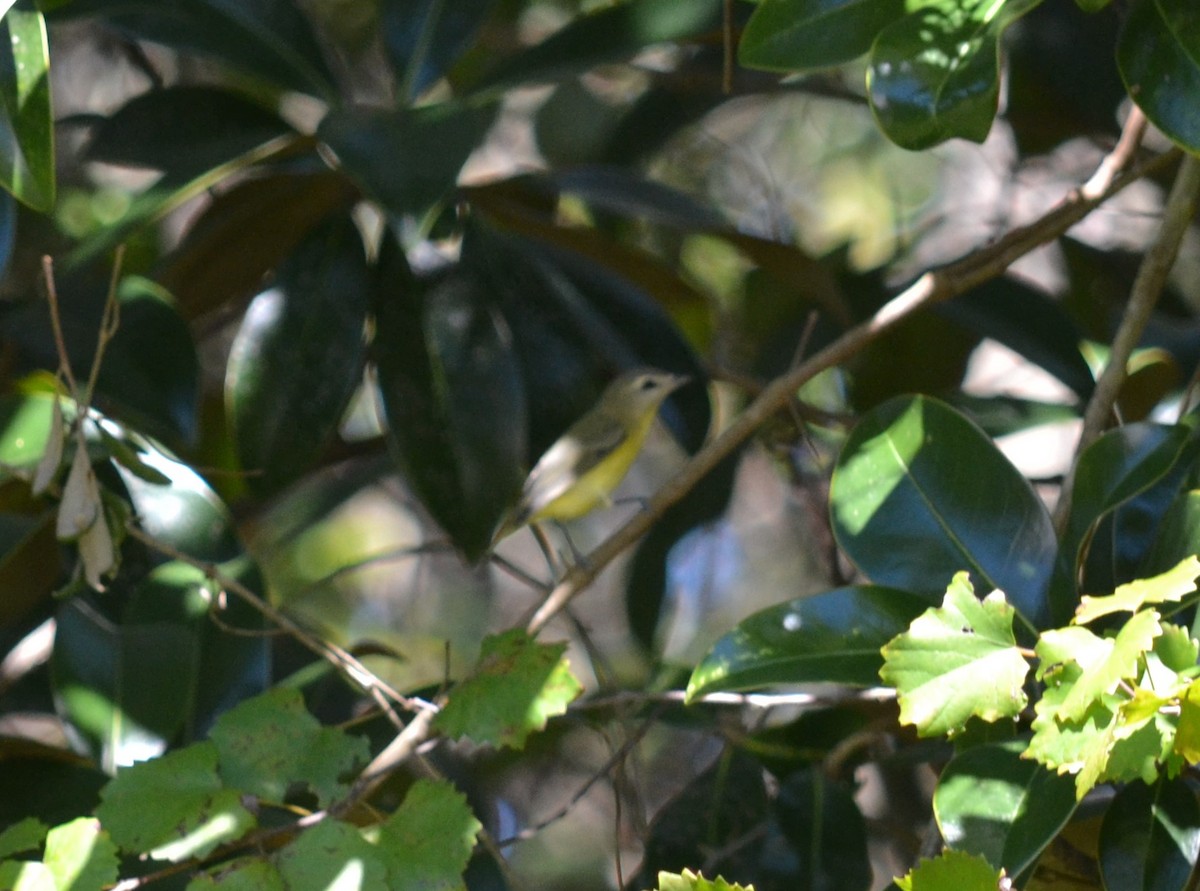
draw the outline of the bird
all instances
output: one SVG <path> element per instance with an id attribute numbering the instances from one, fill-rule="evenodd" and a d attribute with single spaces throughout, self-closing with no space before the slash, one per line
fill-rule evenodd
<path id="1" fill-rule="evenodd" d="M 611 505 L 613 492 L 624 478 L 638 455 L 660 407 L 666 398 L 689 381 L 689 377 L 650 368 L 639 368 L 621 374 L 608 385 L 594 406 L 567 429 L 538 460 L 526 479 L 518 502 L 500 527 L 496 540 L 526 525 L 547 521 L 563 522 L 578 518 L 598 508 Z"/>

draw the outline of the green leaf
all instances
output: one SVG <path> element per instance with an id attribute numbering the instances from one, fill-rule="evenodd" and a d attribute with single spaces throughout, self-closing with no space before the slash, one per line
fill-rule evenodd
<path id="1" fill-rule="evenodd" d="M 0 887 L 17 891 L 60 891 L 51 872 L 43 863 L 24 861 L 1 861 L 0 866 Z"/>
<path id="2" fill-rule="evenodd" d="M 495 0 L 460 0 L 451 4 L 440 0 L 385 0 L 381 5 L 381 28 L 388 57 L 399 78 L 401 99 L 411 102 L 446 74 L 486 20 L 495 5 Z"/>
<path id="3" fill-rule="evenodd" d="M 291 888 L 300 888 L 304 874 L 314 875 L 312 869 L 294 877 L 295 884 L 290 886 L 286 884 L 275 864 L 261 857 L 247 856 L 224 862 L 219 866 L 192 876 L 185 891 L 204 891 L 218 888 L 222 891 L 287 891 Z M 309 833 L 304 833 L 298 841 L 284 848 L 280 855 L 281 859 L 287 856 L 293 847 L 302 843 Z M 327 858 L 322 861 L 322 865 L 326 870 L 334 861 Z M 332 887 L 327 878 L 326 884 L 318 886 L 323 890 Z M 306 868 L 314 865 L 310 858 L 303 863 Z M 313 833 L 320 833 L 323 823 L 313 829 Z M 339 869 L 345 864 L 338 862 Z"/>
<path id="4" fill-rule="evenodd" d="M 58 541 L 55 532 L 55 512 L 46 510 L 40 517 L 32 518 L 4 513 L 0 513 L 0 627 L 14 628 L 39 605 L 43 604 L 60 583 L 62 567 Z"/>
<path id="5" fill-rule="evenodd" d="M 674 874 L 663 872 L 658 873 L 658 891 L 753 891 L 753 886 L 747 887 L 738 884 L 730 884 L 719 876 L 714 880 L 709 880 L 698 874 L 686 869 L 682 873 Z"/>
<path id="6" fill-rule="evenodd" d="M 1040 0 L 930 0 L 882 30 L 873 45 L 867 83 L 872 110 L 885 134 L 898 145 L 911 150 L 924 149 L 956 136 L 980 143 L 986 138 L 997 110 L 999 90 L 999 38 L 1007 26 L 1038 4 Z"/>
<path id="7" fill-rule="evenodd" d="M 389 885 L 384 853 L 364 839 L 359 830 L 343 821 L 327 819 L 305 832 L 275 855 L 280 891 L 325 891 L 345 884 L 357 891 L 386 891 L 391 887 L 406 887 L 401 876 Z"/>
<path id="8" fill-rule="evenodd" d="M 173 0 L 169 4 L 156 0 L 124 0 L 116 4 L 106 0 L 73 0 L 62 8 L 67 16 L 100 15 L 133 36 L 215 57 L 271 84 L 330 99 L 337 95 L 335 84 L 310 25 L 291 0 Z"/>
<path id="9" fill-rule="evenodd" d="M 302 783 L 310 788 L 321 805 L 326 806 L 346 790 L 346 785 L 339 780 L 368 759 L 367 742 L 364 737 L 352 737 L 335 728 L 323 727 L 305 708 L 301 695 L 296 689 L 276 688 L 240 704 L 220 717 L 210 735 L 218 751 L 220 773 L 225 783 L 270 802 L 283 803 L 292 784 Z"/>
<path id="10" fill-rule="evenodd" d="M 1134 782 L 1121 789 L 1110 803 L 1101 826 L 1099 840 L 1099 867 L 1106 888 L 1133 891 L 1182 891 L 1189 886 L 1189 880 L 1200 854 L 1200 806 L 1190 785 L 1182 779 L 1163 780 L 1149 786 Z"/>
<path id="11" fill-rule="evenodd" d="M 492 296 L 479 280 L 452 273 L 423 294 L 385 250 L 379 278 L 375 351 L 388 436 L 395 453 L 425 505 L 470 561 L 477 559 L 488 550 L 496 525 L 515 499 L 524 477 L 525 443 L 525 405 L 511 337 L 492 306 Z"/>
<path id="12" fill-rule="evenodd" d="M 539 644 L 517 628 L 484 640 L 479 660 L 472 674 L 455 687 L 448 702 L 435 719 L 435 727 L 454 738 L 468 737 L 476 742 L 521 749 L 530 733 L 542 730 L 548 719 L 564 713 L 567 705 L 583 691 L 563 656 L 566 646 Z"/>
<path id="13" fill-rule="evenodd" d="M 1076 573 L 1084 558 L 1089 541 L 1101 519 L 1160 480 L 1175 466 L 1192 434 L 1186 426 L 1169 426 L 1150 423 L 1134 423 L 1106 432 L 1084 450 L 1076 464 L 1069 519 L 1060 549 Z"/>
<path id="14" fill-rule="evenodd" d="M 1200 763 L 1200 681 L 1193 681 L 1180 698 L 1180 714 L 1173 746 L 1174 751 L 1181 756 L 1190 764 Z"/>
<path id="15" fill-rule="evenodd" d="M 676 0 L 630 0 L 603 7 L 594 12 L 579 17 L 537 45 L 503 62 L 484 74 L 482 80 L 464 85 L 473 89 L 506 87 L 525 82 L 543 82 L 581 74 L 599 65 L 610 62 L 624 62 L 642 48 L 659 43 L 678 43 L 700 38 L 716 31 L 720 23 L 721 0 L 691 0 L 683 4 Z"/>
<path id="16" fill-rule="evenodd" d="M 118 846 L 129 853 L 146 853 L 155 858 L 175 861 L 204 856 L 220 844 L 239 838 L 256 824 L 255 818 L 243 807 L 241 791 L 223 787 L 217 773 L 217 749 L 212 743 L 200 743 L 148 761 L 140 762 L 124 769 L 102 791 L 97 816 Z"/>
<path id="17" fill-rule="evenodd" d="M 413 109 L 385 110 L 363 107 L 346 107 L 333 110 L 320 122 L 317 134 L 337 155 L 346 174 L 394 214 L 422 217 L 451 194 L 459 173 L 470 154 L 480 145 L 498 110 L 498 105 L 492 102 L 473 105 L 455 102 L 443 102 Z"/>
<path id="18" fill-rule="evenodd" d="M 1099 701 L 1090 702 L 1084 715 L 1079 720 L 1060 720 L 1061 705 L 1082 673 L 1078 665 L 1072 663 L 1046 674 L 1047 686 L 1042 697 L 1035 705 L 1035 717 L 1032 723 L 1034 732 L 1025 756 L 1035 760 L 1060 774 L 1075 773 L 1076 798 L 1080 801 L 1101 778 L 1106 770 L 1117 727 L 1117 717 L 1122 701 L 1119 697 L 1104 694 Z"/>
<path id="19" fill-rule="evenodd" d="M 189 179 L 278 140 L 289 140 L 296 132 L 276 114 L 240 94 L 210 86 L 175 86 L 152 90 L 136 96 L 95 128 L 86 149 L 87 160 L 158 170 L 178 179 Z"/>
<path id="20" fill-rule="evenodd" d="M 205 210 L 191 223 L 181 243 L 164 260 L 158 279 L 177 301 L 182 313 L 188 320 L 239 302 L 261 290 L 263 280 L 321 220 L 351 205 L 357 193 L 344 176 L 333 171 L 321 170 L 312 172 L 277 172 L 245 179 L 213 196 Z"/>
<path id="21" fill-rule="evenodd" d="M 1055 838 L 1074 812 L 1076 804 L 1074 784 L 1069 778 L 1052 773 L 1040 765 L 1020 757 L 1026 746 L 1025 741 L 1014 741 L 976 746 L 959 753 L 942 771 L 933 798 L 934 812 L 943 837 L 949 847 L 985 857 L 993 867 L 1004 869 L 1008 875 L 1018 875 L 1034 863 L 1040 853 Z"/>
<path id="22" fill-rule="evenodd" d="M 7 858 L 15 854 L 27 853 L 39 850 L 42 846 L 49 828 L 45 823 L 34 817 L 27 817 L 6 827 L 0 832 L 0 859 Z"/>
<path id="23" fill-rule="evenodd" d="M 331 440 L 353 394 L 361 382 L 366 350 L 365 333 L 371 285 L 361 238 L 350 217 L 337 217 L 324 224 L 303 241 L 278 270 L 271 287 L 257 296 L 249 307 L 231 348 L 226 375 L 227 414 L 232 424 L 239 460 L 253 490 L 264 494 L 277 492 L 311 467 Z"/>
<path id="24" fill-rule="evenodd" d="M 1028 702 L 1023 686 L 1029 667 L 1016 645 L 1012 630 L 1013 610 L 996 591 L 981 602 L 975 596 L 967 574 L 958 573 L 948 588 L 942 608 L 930 609 L 912 623 L 908 630 L 883 648 L 884 665 L 879 674 L 884 681 L 897 689 L 901 722 L 915 725 L 921 737 L 960 732 L 969 717 L 976 716 L 988 722 L 1018 715 Z"/>
<path id="25" fill-rule="evenodd" d="M 1193 152 L 1200 151 L 1200 120 L 1192 111 L 1193 97 L 1200 93 L 1200 9 L 1190 0 L 1140 0 L 1130 5 L 1118 38 L 1116 57 L 1121 76 L 1131 97 L 1145 113 L 1148 119 L 1174 141 Z"/>
<path id="26" fill-rule="evenodd" d="M 1045 631 L 1035 648 L 1041 663 L 1038 672 L 1044 674 L 1052 666 L 1071 661 L 1082 669 L 1082 674 L 1058 705 L 1054 715 L 1061 720 L 1080 720 L 1093 703 L 1112 693 L 1123 680 L 1136 678 L 1144 655 L 1162 632 L 1159 614 L 1152 609 L 1134 614 L 1113 639 L 1100 638 L 1081 627 Z"/>
<path id="27" fill-rule="evenodd" d="M 746 25 L 738 46 L 738 62 L 747 67 L 781 71 L 801 71 L 825 68 L 847 63 L 866 53 L 882 29 L 905 14 L 905 0 L 761 0 Z"/>
<path id="28" fill-rule="evenodd" d="M 987 586 L 1001 589 L 1027 620 L 1039 625 L 1049 618 L 1045 595 L 1054 566 L 1056 545 L 1049 514 L 1028 483 L 978 428 L 945 404 L 924 396 L 895 398 L 868 413 L 853 430 L 842 451 L 832 480 L 830 496 L 833 527 L 838 544 L 874 583 L 915 591 L 935 591 L 965 567 Z"/>
<path id="29" fill-rule="evenodd" d="M 1181 601 L 1185 596 L 1196 591 L 1196 580 L 1200 573 L 1200 560 L 1194 555 L 1183 560 L 1172 569 L 1164 573 L 1148 579 L 1139 579 L 1119 586 L 1112 595 L 1092 597 L 1084 594 L 1072 622 L 1078 624 L 1086 624 L 1100 617 L 1121 611 L 1136 612 L 1146 604 L 1156 604 Z"/>
<path id="30" fill-rule="evenodd" d="M 47 36 L 44 19 L 31 0 L 19 0 L 7 10 L 0 25 L 0 87 L 0 185 L 25 205 L 44 213 L 50 212 L 55 204 L 55 150 Z"/>
<path id="31" fill-rule="evenodd" d="M 25 394 L 6 394 L 0 398 L 0 468 L 7 472 L 19 471 L 23 475 L 30 476 L 46 450 L 54 424 L 54 407 L 58 399 L 57 395 L 44 392 L 34 392 Z"/>
<path id="32" fill-rule="evenodd" d="M 424 891 L 455 891 L 463 887 L 462 877 L 482 825 L 473 815 L 464 795 L 447 782 L 421 779 L 412 785 L 401 805 L 381 826 L 379 850 L 386 860 L 392 880 L 391 887 L 420 889 Z"/>
<path id="33" fill-rule="evenodd" d="M 963 852 L 948 850 L 935 858 L 922 860 L 903 877 L 895 879 L 895 885 L 902 891 L 994 891 L 1001 886 L 1001 873 L 995 870 L 981 857 Z"/>
<path id="34" fill-rule="evenodd" d="M 879 649 L 907 628 L 928 604 L 927 598 L 904 591 L 867 585 L 842 588 L 772 606 L 749 617 L 717 641 L 693 671 L 686 694 L 689 702 L 715 691 L 737 691 L 779 684 L 827 682 L 875 686 L 883 660 Z"/>
<path id="35" fill-rule="evenodd" d="M 109 886 L 118 879 L 118 862 L 117 849 L 96 818 L 82 817 L 54 828 L 47 834 L 44 861 L 54 876 L 58 888 L 82 891 Z"/>

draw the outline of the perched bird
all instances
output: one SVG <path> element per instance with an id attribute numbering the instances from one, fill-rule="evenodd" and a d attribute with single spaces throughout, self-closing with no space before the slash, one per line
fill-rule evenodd
<path id="1" fill-rule="evenodd" d="M 630 468 L 641 448 L 660 406 L 669 395 L 688 381 L 687 377 L 652 369 L 642 368 L 624 373 L 609 384 L 594 407 L 573 424 L 539 459 L 526 480 L 520 499 L 496 537 L 502 537 L 527 524 L 548 520 L 563 521 L 575 519 L 598 507 L 611 505 L 611 496 Z"/>

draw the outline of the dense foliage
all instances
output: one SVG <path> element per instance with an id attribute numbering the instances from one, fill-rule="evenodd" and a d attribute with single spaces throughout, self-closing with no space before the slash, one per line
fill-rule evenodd
<path id="1" fill-rule="evenodd" d="M 578 4 L 569 0 L 15 0 L 0 18 L 0 268 L 0 888 L 465 888 L 798 889 L 1062 887 L 1187 889 L 1200 855 L 1200 618 L 1200 446 L 1196 413 L 1200 163 L 1200 13 L 1192 0 L 654 0 Z M 612 509 L 561 530 L 494 539 L 532 464 L 618 373 L 644 365 L 690 377 L 662 409 L 663 425 Z"/>

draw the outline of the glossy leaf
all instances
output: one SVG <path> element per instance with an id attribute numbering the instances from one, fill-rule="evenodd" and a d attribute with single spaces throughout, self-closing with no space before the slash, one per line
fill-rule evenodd
<path id="1" fill-rule="evenodd" d="M 1131 4 L 1118 39 L 1117 61 L 1121 76 L 1131 96 L 1151 122 L 1176 142 L 1194 152 L 1200 151 L 1200 121 L 1194 113 L 1193 101 L 1200 89 L 1200 8 L 1190 0 L 1140 0 Z"/>
<path id="2" fill-rule="evenodd" d="M 743 31 L 738 50 L 738 60 L 744 66 L 781 71 L 801 71 L 825 68 L 850 62 L 868 51 L 880 31 L 905 14 L 905 0 L 761 0 Z"/>
<path id="3" fill-rule="evenodd" d="M 1189 879 L 1200 856 L 1200 806 L 1190 785 L 1181 778 L 1173 780 L 1163 779 L 1151 786 L 1140 783 L 1132 783 L 1123 788 L 1110 803 L 1100 830 L 1099 866 L 1106 888 L 1133 891 L 1180 891 L 1188 887 Z"/>
<path id="4" fill-rule="evenodd" d="M 525 403 L 508 332 L 494 311 L 489 291 L 477 278 L 453 273 L 426 290 L 408 277 L 396 250 L 381 261 L 375 351 L 389 440 L 424 504 L 470 559 L 485 552 L 500 518 L 514 500 L 524 478 L 525 440 Z"/>
<path id="5" fill-rule="evenodd" d="M 883 29 L 873 45 L 867 83 L 872 110 L 885 134 L 899 146 L 918 151 L 957 136 L 980 143 L 986 138 L 997 110 L 999 90 L 999 37 L 1010 23 L 1037 5 L 1041 0 L 931 0 Z"/>
<path id="6" fill-rule="evenodd" d="M 979 583 L 1002 590 L 1028 621 L 1039 624 L 1048 618 L 1046 592 L 1054 564 L 1056 543 L 1048 512 L 1028 484 L 980 430 L 948 406 L 925 396 L 895 398 L 866 415 L 852 432 L 840 455 L 831 486 L 833 530 L 840 546 L 874 583 L 917 591 L 940 591 L 957 571 L 969 569 Z"/>
<path id="7" fill-rule="evenodd" d="M 312 465 L 331 439 L 361 378 L 365 354 L 365 330 L 371 286 L 361 236 L 349 217 L 339 217 L 324 224 L 302 242 L 278 270 L 271 287 L 251 302 L 231 349 L 226 375 L 227 414 L 232 424 L 239 460 L 253 490 L 271 494 L 291 482 Z"/>
<path id="8" fill-rule="evenodd" d="M 1085 555 L 1089 540 L 1100 520 L 1118 507 L 1146 490 L 1168 473 L 1177 461 L 1192 435 L 1188 428 L 1147 423 L 1134 423 L 1106 432 L 1086 449 L 1077 461 L 1068 523 L 1061 546 L 1062 553 L 1076 570 Z"/>
<path id="9" fill-rule="evenodd" d="M 928 606 L 928 600 L 909 592 L 874 586 L 852 586 L 774 606 L 750 616 L 719 640 L 695 668 L 686 691 L 690 701 L 715 691 L 739 691 L 775 685 L 811 682 L 833 682 L 867 686 L 876 686 L 882 662 L 881 647 L 901 632 Z"/>
<path id="10" fill-rule="evenodd" d="M 229 306 L 259 291 L 268 273 L 323 219 L 338 210 L 348 208 L 357 193 L 344 176 L 330 171 L 308 172 L 278 172 L 247 179 L 213 197 L 211 204 L 191 223 L 180 245 L 165 258 L 157 279 L 174 296 L 184 317 L 190 319 Z"/>
<path id="11" fill-rule="evenodd" d="M 1020 757 L 1026 745 L 1022 740 L 972 747 L 958 754 L 942 771 L 933 799 L 934 812 L 943 837 L 950 848 L 984 856 L 994 868 L 1002 868 L 1010 875 L 1019 875 L 1034 863 L 1040 853 L 1055 838 L 1074 812 L 1076 805 L 1074 782 L 1068 777 L 1053 773 L 1037 763 Z"/>
<path id="12" fill-rule="evenodd" d="M 334 82 L 310 25 L 291 0 L 174 0 L 166 4 L 158 0 L 130 0 L 117 4 L 102 0 L 73 0 L 61 8 L 67 16 L 102 15 L 118 28 L 135 37 L 212 56 L 277 86 L 328 98 L 335 96 Z"/>
<path id="13" fill-rule="evenodd" d="M 18 0 L 7 12 L 0 23 L 0 153 L 0 185 L 24 204 L 38 211 L 49 212 L 55 205 L 55 149 L 49 66 L 49 54 L 45 23 L 33 0 Z"/>
<path id="14" fill-rule="evenodd" d="M 399 77 L 401 97 L 410 102 L 444 76 L 487 18 L 495 4 L 495 0 L 470 0 L 448 3 L 443 0 L 386 0 L 381 5 L 381 22 L 384 44 L 390 60 Z"/>
<path id="15" fill-rule="evenodd" d="M 469 84 L 473 88 L 510 86 L 522 82 L 542 82 L 580 74 L 603 63 L 625 61 L 642 48 L 655 44 L 686 41 L 713 32 L 720 26 L 720 0 L 692 0 L 684 4 L 675 0 L 628 0 L 579 17 L 540 43 L 495 67 L 484 75 L 481 81 Z"/>
<path id="16" fill-rule="evenodd" d="M 495 102 L 475 105 L 446 102 L 412 109 L 384 110 L 361 107 L 347 107 L 331 111 L 322 121 L 316 134 L 334 150 L 347 174 L 392 213 L 422 216 L 451 193 L 463 164 L 481 142 L 497 110 Z"/>

